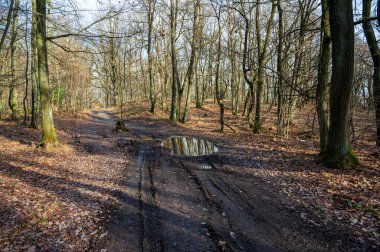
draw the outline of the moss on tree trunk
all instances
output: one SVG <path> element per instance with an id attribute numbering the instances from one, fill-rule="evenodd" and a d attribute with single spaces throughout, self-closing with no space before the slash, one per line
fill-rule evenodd
<path id="1" fill-rule="evenodd" d="M 55 131 L 54 126 L 52 108 L 51 103 L 48 73 L 47 49 L 46 36 L 46 0 L 36 0 L 36 11 L 37 9 L 36 18 L 37 24 L 36 37 L 36 41 L 38 60 L 38 78 L 39 84 L 41 105 L 42 117 L 42 129 L 43 131 L 40 146 L 46 148 L 50 146 L 57 146 L 58 142 Z"/>

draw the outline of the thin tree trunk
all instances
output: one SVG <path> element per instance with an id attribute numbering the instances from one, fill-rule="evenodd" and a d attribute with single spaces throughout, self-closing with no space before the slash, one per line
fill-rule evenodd
<path id="1" fill-rule="evenodd" d="M 171 30 L 170 34 L 171 46 L 171 52 L 172 74 L 172 96 L 171 107 L 170 120 L 175 121 L 177 120 L 177 107 L 178 87 L 177 83 L 178 75 L 177 67 L 176 50 L 175 46 L 176 28 L 176 24 L 177 8 L 178 0 L 171 0 L 170 3 L 171 3 L 170 10 L 170 26 Z"/>
<path id="2" fill-rule="evenodd" d="M 151 105 L 150 112 L 154 114 L 155 114 L 156 106 L 156 98 L 154 82 L 153 73 L 153 66 L 152 47 L 152 43 L 153 25 L 153 21 L 155 9 L 155 1 L 157 0 L 149 0 L 148 5 L 148 43 L 147 47 L 148 59 L 148 70 L 149 74 L 150 94 L 150 99 Z"/>
<path id="3" fill-rule="evenodd" d="M 370 21 L 363 21 L 363 28 L 371 55 L 373 62 L 374 67 L 373 72 L 373 88 L 374 102 L 376 118 L 376 126 L 377 130 L 376 139 L 376 145 L 380 147 L 380 49 L 376 39 L 376 37 Z M 370 18 L 372 4 L 372 0 L 363 0 L 363 20 Z M 378 6 L 378 16 L 380 13 L 380 7 Z M 379 24 L 380 26 L 380 22 L 378 19 Z M 378 1 L 379 6 L 380 1 Z"/>
<path id="4" fill-rule="evenodd" d="M 248 56 L 249 50 L 248 45 L 248 41 L 250 30 L 250 23 L 248 18 L 244 12 L 241 12 L 240 13 L 244 19 L 245 27 L 244 33 L 243 54 L 242 69 L 244 77 L 244 79 L 250 88 L 246 97 L 243 114 L 244 117 L 245 113 L 246 113 L 249 126 L 252 130 L 253 126 L 251 120 L 251 114 L 254 107 L 255 101 L 254 85 L 255 79 L 251 80 L 250 81 L 249 74 L 251 70 L 250 66 L 248 66 Z M 244 11 L 244 8 L 242 0 L 241 2 L 242 10 Z M 246 108 L 248 108 L 247 113 L 246 112 Z"/>
<path id="5" fill-rule="evenodd" d="M 11 110 L 11 119 L 13 120 L 17 120 L 19 115 L 18 101 L 17 82 L 16 69 L 15 54 L 17 47 L 16 42 L 18 26 L 19 0 L 15 0 L 15 7 L 13 11 L 12 20 L 12 33 L 10 42 L 11 58 L 11 73 L 12 77 L 11 84 L 9 92 L 9 106 Z"/>
<path id="6" fill-rule="evenodd" d="M 182 123 L 186 123 L 188 119 L 190 103 L 191 101 L 191 91 L 193 84 L 193 74 L 196 69 L 195 70 L 197 63 L 197 53 L 199 45 L 198 39 L 199 41 L 198 17 L 200 5 L 200 0 L 196 0 L 194 3 L 194 7 L 193 28 L 193 32 L 191 44 L 191 53 L 188 72 L 188 87 L 185 108 L 182 120 Z"/>
<path id="7" fill-rule="evenodd" d="M 281 0 L 277 0 L 277 6 L 279 18 L 279 35 L 278 33 L 279 39 L 277 51 L 277 70 L 278 74 L 277 91 L 277 135 L 279 136 L 283 136 L 283 98 L 282 67 L 282 61 L 283 39 L 283 11 L 281 5 Z"/>
<path id="8" fill-rule="evenodd" d="M 244 102 L 243 111 L 242 115 L 243 117 L 246 116 L 248 108 L 250 102 L 250 98 L 251 92 L 249 89 L 245 97 Z"/>
<path id="9" fill-rule="evenodd" d="M 143 79 L 143 98 L 146 99 L 147 97 L 147 96 L 146 79 L 144 66 L 143 63 L 143 49 L 141 49 L 140 52 L 140 64 L 141 72 L 141 76 Z"/>
<path id="10" fill-rule="evenodd" d="M 222 36 L 221 23 L 220 25 L 221 19 L 221 7 L 219 7 L 217 15 L 218 29 L 218 36 L 217 53 L 216 51 L 217 56 L 216 63 L 215 84 L 216 92 L 215 96 L 220 109 L 220 131 L 224 131 L 224 113 L 225 109 L 224 98 L 225 92 L 221 90 L 220 77 L 221 54 L 221 46 L 222 48 L 221 42 Z"/>
<path id="11" fill-rule="evenodd" d="M 321 32 L 321 41 L 319 61 L 318 76 L 318 82 L 316 94 L 317 104 L 317 110 L 319 126 L 320 138 L 320 153 L 322 154 L 325 152 L 328 138 L 328 106 L 327 102 L 328 98 L 329 71 L 329 65 L 331 54 L 330 52 L 331 48 L 331 40 L 329 18 L 328 0 L 322 0 L 322 9 Z"/>
<path id="12" fill-rule="evenodd" d="M 0 51 L 1 53 L 7 34 L 11 23 L 12 17 L 12 15 L 14 11 L 13 5 L 14 7 L 14 0 L 11 0 L 10 3 L 9 9 L 8 10 L 7 17 L 5 25 L 2 36 L 1 35 L 0 44 Z"/>
<path id="13" fill-rule="evenodd" d="M 195 93 L 196 91 L 196 108 L 200 108 L 202 107 L 201 100 L 201 89 L 198 76 L 196 78 Z"/>
<path id="14" fill-rule="evenodd" d="M 26 53 L 25 73 L 25 92 L 23 100 L 24 119 L 23 121 L 24 125 L 26 125 L 28 118 L 28 110 L 27 101 L 28 97 L 29 81 L 29 54 L 28 41 L 27 37 L 25 37 Z M 28 29 L 27 22 L 26 24 L 26 30 Z"/>
<path id="15" fill-rule="evenodd" d="M 256 15 L 256 29 L 258 49 L 258 72 L 256 102 L 256 107 L 255 120 L 253 130 L 254 133 L 260 133 L 262 130 L 262 126 L 261 111 L 263 95 L 264 77 L 264 73 L 267 62 L 267 53 L 271 31 L 273 24 L 274 17 L 276 4 L 274 0 L 272 0 L 271 14 L 269 18 L 266 30 L 266 35 L 264 41 L 262 41 L 260 29 L 261 29 L 260 22 L 259 17 L 260 19 L 260 0 L 257 4 Z"/>

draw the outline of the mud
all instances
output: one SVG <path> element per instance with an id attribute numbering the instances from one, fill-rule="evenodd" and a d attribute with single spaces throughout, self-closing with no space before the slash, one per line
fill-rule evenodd
<path id="1" fill-rule="evenodd" d="M 107 251 L 267 251 L 333 251 L 362 250 L 362 248 L 347 237 L 345 231 L 312 226 L 303 220 L 295 209 L 289 208 L 289 202 L 285 202 L 277 193 L 275 189 L 268 189 L 260 178 L 245 175 L 243 170 L 240 174 L 223 169 L 224 162 L 230 161 L 235 157 L 222 152 L 209 152 L 209 156 L 197 155 L 187 155 L 183 157 L 173 154 L 169 144 L 163 146 L 162 142 L 169 138 L 172 143 L 170 136 L 178 134 L 173 128 L 156 126 L 152 127 L 142 121 L 128 121 L 127 126 L 130 131 L 121 133 L 117 145 L 135 160 L 126 167 L 124 176 L 121 180 L 119 197 L 121 204 L 113 214 L 111 220 L 107 226 L 109 239 L 106 247 Z"/>

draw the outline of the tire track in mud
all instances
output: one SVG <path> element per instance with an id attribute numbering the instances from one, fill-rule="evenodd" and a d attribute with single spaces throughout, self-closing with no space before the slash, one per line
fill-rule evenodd
<path id="1" fill-rule="evenodd" d="M 316 237 L 310 237 L 302 233 L 302 229 L 298 230 L 294 230 L 282 224 L 292 220 L 282 219 L 280 206 L 274 206 L 262 199 L 271 195 L 259 189 L 258 193 L 263 195 L 254 198 L 256 200 L 253 204 L 244 194 L 253 194 L 254 188 L 258 189 L 256 185 L 248 192 L 238 186 L 234 181 L 229 179 L 222 171 L 218 171 L 216 165 L 215 166 L 206 155 L 203 159 L 213 169 L 207 170 L 197 169 L 187 161 L 181 161 L 184 170 L 188 172 L 196 182 L 203 193 L 211 209 L 208 222 L 208 227 L 213 236 L 216 243 L 222 251 L 340 251 L 335 246 L 331 247 L 326 244 L 320 243 Z M 226 242 L 224 246 L 220 241 Z"/>
<path id="2" fill-rule="evenodd" d="M 211 182 L 202 178 L 201 174 L 211 173 L 214 171 L 197 171 L 196 169 L 188 167 L 188 163 L 181 162 L 182 168 L 190 175 L 192 180 L 194 180 L 203 194 L 205 202 L 207 202 L 209 210 L 208 221 L 206 227 L 208 230 L 211 237 L 219 251 L 244 251 L 245 249 L 241 241 L 237 240 L 234 236 L 234 232 L 230 221 L 225 215 L 223 209 L 217 201 L 218 201 L 217 195 L 211 193 L 206 183 Z M 208 158 L 204 158 L 205 162 Z M 208 163 L 213 166 L 209 161 Z"/>
<path id="3" fill-rule="evenodd" d="M 205 206 L 203 196 L 194 180 L 190 179 L 187 173 L 176 167 L 167 163 L 159 151 L 161 147 L 157 146 L 155 135 L 134 127 L 132 134 L 136 136 L 142 142 L 138 148 L 137 157 L 137 163 L 140 168 L 140 211 L 142 230 L 142 236 L 141 245 L 142 251 L 218 251 L 217 241 L 213 240 L 212 232 L 205 223 L 206 218 L 200 217 L 205 214 L 202 210 Z"/>
<path id="4" fill-rule="evenodd" d="M 245 206 L 245 204 L 238 195 L 231 191 L 228 184 L 224 183 L 216 173 L 195 172 L 200 182 L 209 196 L 210 202 L 215 205 L 214 208 L 218 209 L 224 219 L 229 223 L 230 229 L 229 233 L 221 228 L 217 229 L 221 231 L 222 238 L 223 236 L 234 251 L 288 251 L 287 247 L 285 243 L 278 244 L 278 241 L 283 239 L 282 235 L 278 234 L 273 227 L 263 219 L 250 213 L 250 209 Z M 217 223 L 218 218 L 212 217 L 214 225 Z M 276 239 L 279 235 L 282 239 Z"/>
<path id="5" fill-rule="evenodd" d="M 162 239 L 159 234 L 160 227 L 159 220 L 160 219 L 159 212 L 157 209 L 156 194 L 156 189 L 154 181 L 154 176 L 155 170 L 161 163 L 157 155 L 154 151 L 147 148 L 146 144 L 142 144 L 140 148 L 137 160 L 137 164 L 140 168 L 140 181 L 139 185 L 140 197 L 140 211 L 142 230 L 142 236 L 141 245 L 142 251 L 163 251 Z"/>
<path id="6" fill-rule="evenodd" d="M 281 199 L 266 190 L 260 178 L 244 178 L 225 171 L 220 167 L 218 162 L 213 162 L 213 156 L 205 156 L 197 158 L 185 158 L 162 153 L 157 141 L 160 137 L 168 136 L 170 132 L 162 133 L 158 128 L 151 129 L 135 122 L 130 124 L 131 128 L 130 134 L 138 144 L 133 147 L 135 160 L 132 166 L 127 169 L 132 171 L 133 178 L 128 181 L 136 184 L 137 193 L 134 194 L 137 204 L 138 226 L 135 231 L 139 234 L 128 233 L 136 238 L 139 245 L 135 246 L 135 250 L 109 250 L 113 251 L 260 251 L 340 251 L 335 248 L 319 242 L 328 240 L 317 233 L 308 227 L 302 226 L 302 221 L 291 215 L 289 211 L 281 204 Z M 198 169 L 200 164 L 204 164 L 211 168 L 207 170 Z"/>
<path id="7" fill-rule="evenodd" d="M 268 247 L 255 244 L 242 233 L 240 232 L 241 228 L 236 226 L 236 222 L 243 222 L 248 217 L 245 213 L 238 209 L 233 200 L 227 197 L 227 194 L 214 183 L 207 174 L 216 173 L 213 171 L 204 171 L 188 167 L 181 159 L 181 169 L 175 169 L 176 176 L 183 178 L 187 185 L 191 185 L 190 179 L 196 184 L 198 188 L 203 194 L 204 202 L 207 207 L 208 214 L 208 222 L 203 224 L 208 231 L 209 237 L 214 244 L 214 248 L 220 251 L 274 251 Z M 153 203 L 157 208 L 155 196 L 157 190 L 154 184 L 154 175 L 151 168 L 155 169 L 158 157 L 153 150 L 148 151 L 147 145 L 139 151 L 138 158 L 138 162 L 141 169 L 141 211 L 143 231 L 143 238 L 142 245 L 143 251 L 158 251 L 164 249 L 164 243 L 162 238 L 154 234 L 155 229 L 159 230 L 157 213 L 146 211 L 152 208 Z M 138 129 L 134 134 L 138 135 L 139 139 L 143 139 L 142 134 L 145 138 L 150 138 L 154 139 L 154 136 Z M 207 156 L 202 157 L 204 163 L 206 163 L 214 169 L 216 168 Z M 227 216 L 225 208 L 230 208 L 236 208 Z M 239 216 L 240 220 L 231 220 L 229 216 Z M 170 246 L 165 246 L 165 251 L 170 250 Z M 187 173 L 187 176 L 182 175 Z"/>

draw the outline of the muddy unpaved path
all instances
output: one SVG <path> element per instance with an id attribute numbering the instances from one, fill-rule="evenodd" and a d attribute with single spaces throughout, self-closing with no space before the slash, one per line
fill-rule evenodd
<path id="1" fill-rule="evenodd" d="M 259 178 L 246 176 L 242 173 L 227 172 L 222 169 L 223 157 L 218 153 L 205 157 L 182 157 L 174 155 L 161 145 L 162 140 L 179 133 L 169 127 L 162 127 L 140 121 L 133 121 L 128 123 L 131 132 L 121 134 L 118 145 L 133 157 L 134 161 L 126 167 L 124 176 L 120 182 L 119 197 L 122 203 L 121 207 L 116 211 L 107 227 L 110 239 L 107 246 L 107 251 L 344 251 L 346 248 L 342 237 L 333 232 L 310 226 L 295 212 L 285 206 L 283 199 L 263 186 L 263 182 Z M 212 169 L 202 169 L 203 164 Z"/>

